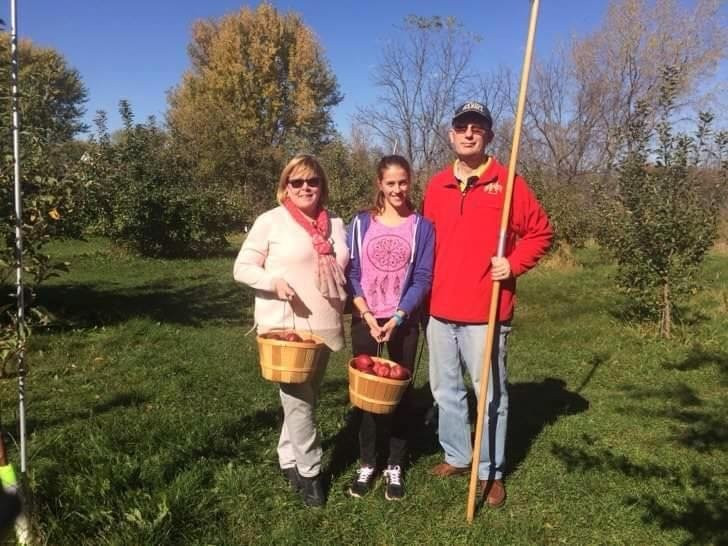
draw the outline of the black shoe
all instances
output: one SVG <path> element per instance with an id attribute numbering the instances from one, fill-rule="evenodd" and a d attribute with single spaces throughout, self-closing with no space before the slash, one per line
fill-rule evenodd
<path id="1" fill-rule="evenodd" d="M 375 470 L 374 466 L 364 465 L 357 470 L 357 476 L 353 482 L 349 490 L 349 494 L 354 497 L 361 497 L 367 494 L 371 489 L 374 482 Z"/>
<path id="2" fill-rule="evenodd" d="M 325 497 L 321 480 L 319 476 L 308 478 L 299 475 L 299 481 L 301 485 L 301 494 L 305 505 L 311 507 L 319 507 L 324 505 L 325 501 Z"/>
<path id="3" fill-rule="evenodd" d="M 386 470 L 383 473 L 384 480 L 386 484 L 385 497 L 388 500 L 401 500 L 404 496 L 404 485 L 403 474 L 400 465 L 388 465 Z"/>
<path id="4" fill-rule="evenodd" d="M 294 467 L 282 468 L 281 470 L 283 475 L 289 483 L 291 489 L 295 492 L 299 492 L 301 489 L 301 484 L 300 477 L 297 470 L 295 466 Z"/>

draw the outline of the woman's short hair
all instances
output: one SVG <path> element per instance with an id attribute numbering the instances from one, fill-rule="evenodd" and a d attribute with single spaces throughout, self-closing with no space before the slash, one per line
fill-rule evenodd
<path id="1" fill-rule="evenodd" d="M 282 204 L 286 197 L 286 187 L 291 174 L 297 167 L 305 167 L 312 171 L 320 180 L 320 192 L 319 203 L 321 207 L 326 206 L 329 194 L 328 181 L 325 173 L 322 167 L 318 161 L 314 156 L 306 154 L 298 154 L 291 159 L 284 168 L 281 174 L 278 184 L 276 194 L 276 198 L 279 204 Z"/>

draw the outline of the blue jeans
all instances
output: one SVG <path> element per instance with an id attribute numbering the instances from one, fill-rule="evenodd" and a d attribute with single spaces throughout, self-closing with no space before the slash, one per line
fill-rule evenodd
<path id="1" fill-rule="evenodd" d="M 479 391 L 487 324 L 470 324 L 446 321 L 431 317 L 427 329 L 429 357 L 430 387 L 439 412 L 439 441 L 445 453 L 445 462 L 457 467 L 470 467 L 472 456 L 472 441 L 464 373 L 466 369 L 471 378 L 477 396 Z M 506 347 L 508 335 L 511 329 L 510 325 L 499 324 L 493 348 L 493 365 L 488 384 L 487 401 L 487 418 L 484 423 L 479 468 L 479 479 L 502 479 L 505 467 L 505 447 L 508 413 L 508 401 L 506 363 Z"/>

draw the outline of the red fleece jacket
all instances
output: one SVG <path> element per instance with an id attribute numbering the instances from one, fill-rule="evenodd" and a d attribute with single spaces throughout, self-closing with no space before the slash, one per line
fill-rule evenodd
<path id="1" fill-rule="evenodd" d="M 440 319 L 468 323 L 487 323 L 492 289 L 491 258 L 496 255 L 508 170 L 492 157 L 490 163 L 479 179 L 472 178 L 464 192 L 460 191 L 452 165 L 434 175 L 428 183 L 424 200 L 424 216 L 433 222 L 435 229 L 435 255 L 430 308 L 430 314 Z M 515 177 L 505 254 L 510 264 L 513 277 L 501 282 L 501 290 L 498 321 L 511 320 L 515 303 L 516 278 L 533 267 L 549 248 L 553 233 L 546 214 L 526 183 L 520 176 Z"/>

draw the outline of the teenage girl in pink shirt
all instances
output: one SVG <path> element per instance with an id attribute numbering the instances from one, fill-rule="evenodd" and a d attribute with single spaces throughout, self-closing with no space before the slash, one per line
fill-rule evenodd
<path id="1" fill-rule="evenodd" d="M 381 344 L 385 344 L 390 358 L 412 371 L 419 337 L 419 310 L 430 289 L 432 274 L 434 235 L 432 224 L 416 212 L 409 198 L 411 186 L 411 168 L 406 159 L 396 154 L 381 159 L 377 167 L 376 196 L 373 208 L 356 214 L 347 231 L 347 242 L 350 252 L 347 273 L 347 288 L 353 299 L 354 308 L 351 327 L 353 353 L 377 356 Z M 382 473 L 386 484 L 385 497 L 389 500 L 400 500 L 404 494 L 403 468 L 406 462 L 407 432 L 409 426 L 411 387 L 405 393 L 394 413 L 389 415 L 380 415 L 362 411 L 359 434 L 360 452 L 360 466 L 348 493 L 358 498 L 369 492 L 376 476 L 377 436 L 388 438 L 387 465 Z"/>

